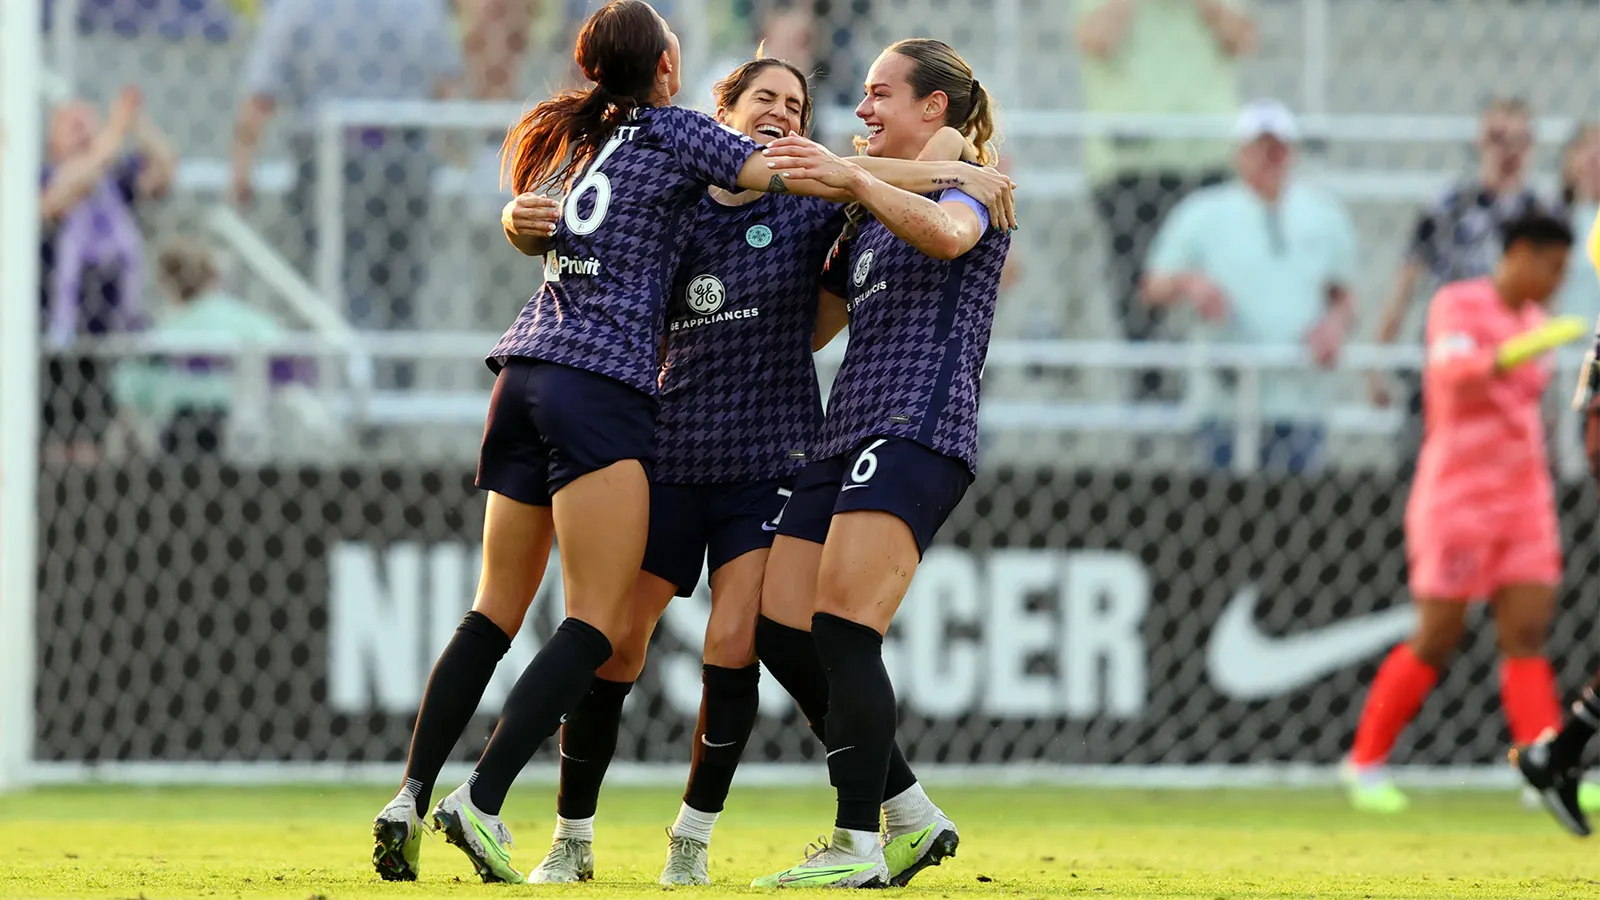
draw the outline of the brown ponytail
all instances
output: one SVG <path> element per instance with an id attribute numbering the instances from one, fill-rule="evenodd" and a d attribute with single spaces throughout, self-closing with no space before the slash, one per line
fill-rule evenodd
<path id="1" fill-rule="evenodd" d="M 979 151 L 979 162 L 990 167 L 998 162 L 999 129 L 997 104 L 974 76 L 972 67 L 949 45 L 937 40 L 921 38 L 902 40 L 887 49 L 914 62 L 908 80 L 918 100 L 940 91 L 948 97 L 944 124 L 954 127 L 970 140 Z"/>
<path id="2" fill-rule="evenodd" d="M 518 194 L 565 184 L 592 159 L 613 133 L 638 109 L 649 105 L 655 88 L 657 64 L 668 47 L 666 24 L 645 0 L 613 0 L 590 16 L 577 38 L 574 53 L 576 63 L 593 86 L 587 90 L 565 91 L 531 109 L 508 132 L 502 147 L 502 179 Z"/>

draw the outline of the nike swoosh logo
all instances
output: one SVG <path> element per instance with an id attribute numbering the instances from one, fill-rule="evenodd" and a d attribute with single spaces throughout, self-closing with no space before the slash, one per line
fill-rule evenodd
<path id="1" fill-rule="evenodd" d="M 825 758 L 830 758 L 834 755 L 844 752 L 848 750 L 854 749 L 854 744 L 846 747 L 837 749 L 827 753 Z"/>
<path id="2" fill-rule="evenodd" d="M 850 484 L 842 487 L 841 491 L 846 491 L 868 487 L 871 485 L 865 484 Z"/>
<path id="3" fill-rule="evenodd" d="M 1259 594 L 1254 585 L 1241 588 L 1232 598 L 1214 626 L 1207 648 L 1208 679 L 1220 692 L 1236 700 L 1258 700 L 1285 694 L 1358 662 L 1406 637 L 1413 629 L 1417 618 L 1414 607 L 1407 605 L 1345 620 L 1317 629 L 1279 637 L 1264 635 L 1253 620 Z"/>
<path id="4" fill-rule="evenodd" d="M 503 864 L 509 867 L 510 863 L 510 855 L 500 844 L 493 834 L 473 815 L 467 811 L 467 817 L 472 827 L 479 837 L 482 844 Z"/>
<path id="5" fill-rule="evenodd" d="M 724 743 L 714 743 L 709 741 L 706 736 L 702 734 L 701 737 L 701 741 L 703 745 L 709 748 L 724 748 L 733 746 L 737 744 L 737 741 L 732 741 Z"/>
<path id="6" fill-rule="evenodd" d="M 808 870 L 802 873 L 791 875 L 787 873 L 780 875 L 778 880 L 780 884 L 788 884 L 852 874 L 857 871 L 857 867 L 851 866 L 843 866 L 831 868 Z"/>
<path id="7" fill-rule="evenodd" d="M 760 528 L 766 532 L 774 532 L 777 530 L 777 526 L 767 522 L 762 522 Z"/>

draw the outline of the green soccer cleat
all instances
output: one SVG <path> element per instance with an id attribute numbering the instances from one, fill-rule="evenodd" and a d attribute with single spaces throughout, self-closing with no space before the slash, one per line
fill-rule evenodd
<path id="1" fill-rule="evenodd" d="M 709 849 L 707 844 L 693 838 L 675 835 L 668 829 L 669 845 L 666 862 L 658 882 L 664 886 L 706 886 L 711 884 L 709 873 Z"/>
<path id="2" fill-rule="evenodd" d="M 1359 767 L 1347 761 L 1341 768 L 1340 773 L 1352 805 L 1358 811 L 1390 814 L 1403 812 L 1409 808 L 1409 799 L 1397 787 L 1385 768 L 1380 766 Z"/>
<path id="3" fill-rule="evenodd" d="M 526 882 L 543 884 L 588 882 L 594 878 L 594 856 L 591 842 L 568 838 L 554 840 L 550 851 L 537 867 L 529 872 Z"/>
<path id="4" fill-rule="evenodd" d="M 415 801 L 410 795 L 403 793 L 392 800 L 380 813 L 373 822 L 374 849 L 373 864 L 380 877 L 386 881 L 414 881 L 418 878 L 421 840 L 428 827 L 416 812 Z"/>
<path id="5" fill-rule="evenodd" d="M 502 882 L 516 884 L 524 883 L 524 877 L 511 866 L 509 847 L 513 844 L 509 831 L 499 818 L 480 811 L 472 804 L 468 785 L 463 785 L 439 802 L 432 814 L 435 827 L 444 834 L 447 841 L 462 850 L 470 859 L 478 875 L 484 883 Z"/>
<path id="6" fill-rule="evenodd" d="M 954 857 L 959 843 L 959 835 L 953 822 L 940 811 L 933 821 L 921 830 L 891 838 L 885 835 L 884 856 L 889 875 L 889 885 L 896 887 L 904 887 L 925 868 L 940 865 L 944 859 Z"/>
<path id="7" fill-rule="evenodd" d="M 831 842 L 824 837 L 807 847 L 807 859 L 798 865 L 775 874 L 754 880 L 751 886 L 769 888 L 882 888 L 887 886 L 889 874 L 881 844 L 875 835 L 868 841 L 847 830 L 836 828 Z"/>

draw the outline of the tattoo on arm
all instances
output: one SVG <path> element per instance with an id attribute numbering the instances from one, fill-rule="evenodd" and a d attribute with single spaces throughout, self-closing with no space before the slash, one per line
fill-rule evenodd
<path id="1" fill-rule="evenodd" d="M 960 188 L 964 183 L 963 179 L 956 177 L 951 178 L 935 178 L 932 182 L 935 186 L 951 188 Z"/>
<path id="2" fill-rule="evenodd" d="M 781 174 L 774 174 L 769 182 L 767 192 L 770 193 L 784 194 L 789 193 L 789 188 L 787 183 Z"/>

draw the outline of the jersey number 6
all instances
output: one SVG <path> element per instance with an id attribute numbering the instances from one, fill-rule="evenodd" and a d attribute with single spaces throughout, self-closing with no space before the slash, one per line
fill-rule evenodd
<path id="1" fill-rule="evenodd" d="M 590 165 L 584 176 L 573 188 L 564 212 L 564 220 L 569 231 L 576 235 L 588 235 L 598 230 L 608 213 L 612 195 L 611 180 L 599 170 L 606 161 L 629 137 L 620 133 L 610 139 Z M 584 195 L 591 190 L 595 192 L 594 203 L 588 215 L 580 215 L 578 211 L 579 203 Z"/>
<path id="2" fill-rule="evenodd" d="M 888 439 L 878 439 L 861 452 L 850 472 L 851 480 L 858 484 L 867 483 L 875 474 L 878 467 L 878 459 L 873 452 L 886 443 Z"/>

